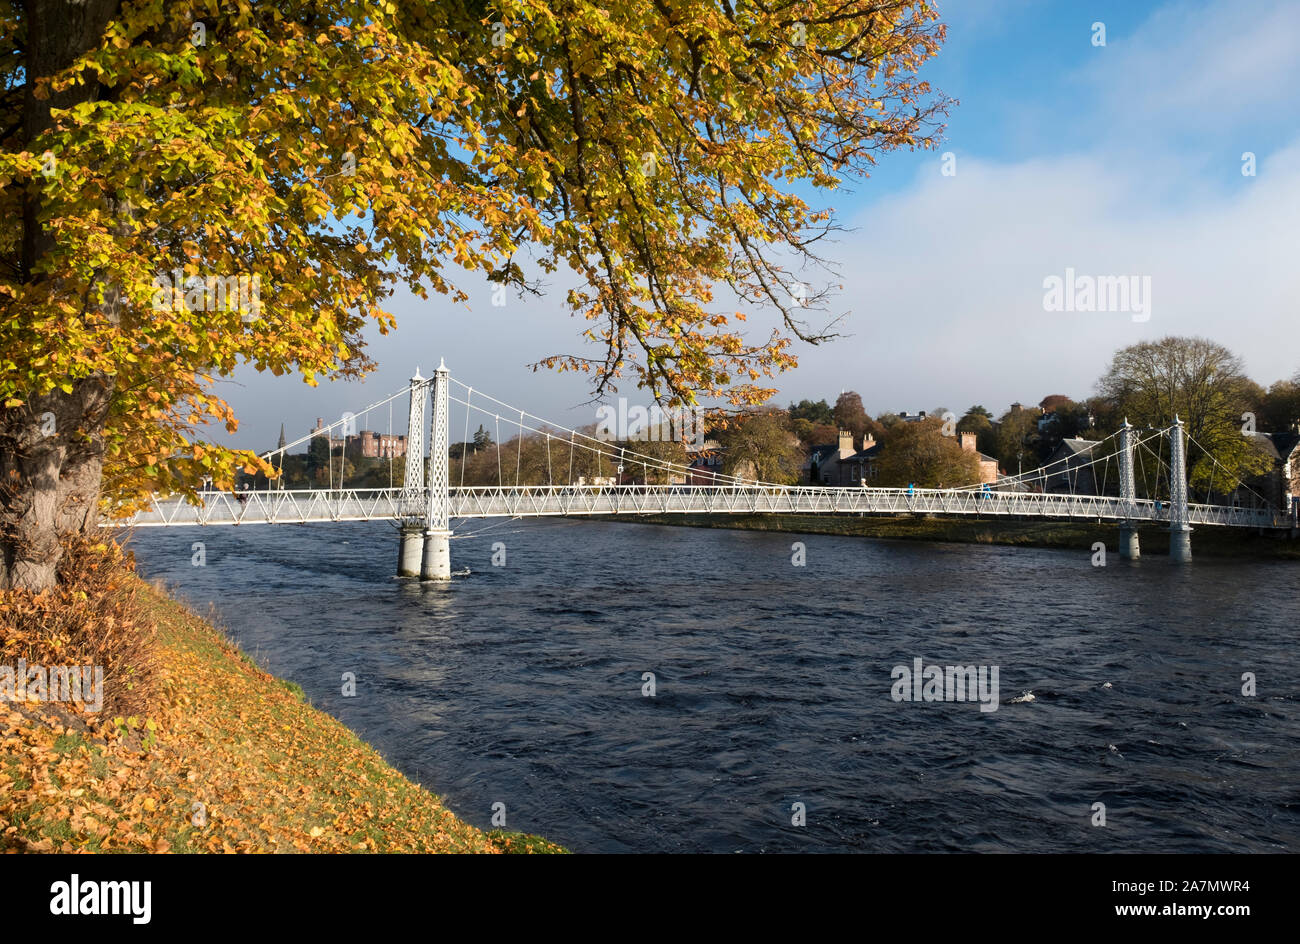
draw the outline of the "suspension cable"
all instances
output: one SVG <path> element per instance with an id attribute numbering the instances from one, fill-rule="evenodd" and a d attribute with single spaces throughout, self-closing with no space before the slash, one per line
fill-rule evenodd
<path id="1" fill-rule="evenodd" d="M 467 402 L 465 414 L 465 421 L 462 447 L 461 464 L 460 487 L 464 488 L 464 480 L 467 461 L 466 451 L 468 448 L 469 437 L 468 432 L 470 409 Z M 468 397 L 472 399 L 473 390 L 469 387 L 468 392 Z"/>
<path id="2" fill-rule="evenodd" d="M 523 436 L 523 423 L 524 415 L 521 409 L 520 414 L 518 442 L 516 478 L 515 487 L 519 486 L 521 477 Z"/>

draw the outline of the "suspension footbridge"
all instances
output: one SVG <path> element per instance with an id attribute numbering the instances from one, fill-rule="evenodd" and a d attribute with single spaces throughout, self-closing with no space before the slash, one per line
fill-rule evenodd
<path id="1" fill-rule="evenodd" d="M 1003 479 L 996 484 L 950 488 L 904 488 L 793 486 L 751 481 L 711 473 L 706 484 L 689 484 L 692 469 L 574 430 L 550 424 L 453 380 L 444 364 L 428 379 L 416 373 L 409 385 L 366 411 L 408 396 L 408 425 L 402 485 L 385 488 L 348 488 L 343 485 L 322 489 L 200 492 L 198 505 L 176 496 L 160 499 L 125 521 L 105 522 L 111 526 L 169 527 L 391 520 L 400 524 L 399 575 L 449 579 L 451 524 L 455 520 L 562 516 L 794 514 L 916 515 L 1072 519 L 1116 522 L 1121 556 L 1139 557 L 1137 526 L 1159 524 L 1170 530 L 1170 555 L 1176 561 L 1191 561 L 1191 527 L 1292 528 L 1291 516 L 1276 507 L 1189 502 L 1187 482 L 1187 433 L 1180 420 L 1164 430 L 1139 430 L 1127 424 L 1096 447 L 1094 459 L 1068 467 L 1073 480 L 1084 467 L 1115 463 L 1118 476 L 1117 496 L 1033 491 L 1032 481 L 1046 481 L 1047 469 Z M 519 429 L 519 451 L 514 484 L 505 484 L 498 440 L 497 485 L 450 484 L 450 406 L 453 401 L 465 407 L 467 439 L 470 415 L 476 410 L 500 424 L 503 416 Z M 1135 458 L 1153 442 L 1168 443 L 1167 499 L 1138 497 Z M 574 476 L 574 457 L 580 452 L 599 457 L 621 472 L 629 465 L 644 470 L 641 483 L 619 484 L 621 478 Z M 545 484 L 521 484 L 522 443 L 526 432 L 546 440 Z M 269 459 L 349 422 L 345 419 L 264 455 Z M 669 484 L 650 484 L 651 472 Z M 466 445 L 462 444 L 460 467 L 463 478 Z M 453 383 L 464 390 L 464 398 L 453 393 Z M 1112 438 L 1114 449 L 1101 448 Z"/>

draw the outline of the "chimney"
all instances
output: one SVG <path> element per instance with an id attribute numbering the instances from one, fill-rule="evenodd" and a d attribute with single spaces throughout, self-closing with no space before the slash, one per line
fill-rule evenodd
<path id="1" fill-rule="evenodd" d="M 863 451 L 869 449 L 876 444 L 872 433 L 868 432 L 864 436 L 863 445 L 862 447 Z"/>
<path id="2" fill-rule="evenodd" d="M 839 432 L 839 450 L 842 454 L 846 450 L 850 453 L 854 452 L 853 443 L 853 436 L 852 431 L 840 429 Z"/>
<path id="3" fill-rule="evenodd" d="M 966 452 L 976 452 L 976 434 L 972 432 L 961 432 L 959 435 L 962 450 Z"/>

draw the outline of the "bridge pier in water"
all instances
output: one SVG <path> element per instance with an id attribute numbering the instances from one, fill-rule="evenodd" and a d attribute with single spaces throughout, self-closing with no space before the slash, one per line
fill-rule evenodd
<path id="1" fill-rule="evenodd" d="M 1189 519 L 1186 462 L 1186 443 L 1183 424 L 1176 414 L 1174 426 L 1169 430 L 1171 451 L 1170 456 L 1170 559 L 1177 563 L 1190 563 L 1192 559 L 1191 540 L 1191 530 Z"/>
<path id="2" fill-rule="evenodd" d="M 1134 436 L 1133 430 L 1126 417 L 1120 432 L 1120 496 L 1126 507 L 1126 517 L 1120 522 L 1119 551 L 1121 558 L 1135 560 L 1140 558 L 1140 544 L 1134 516 L 1136 489 L 1133 460 Z"/>
<path id="3" fill-rule="evenodd" d="M 432 379 L 423 378 L 417 369 L 411 381 L 405 472 L 399 511 L 401 518 L 399 553 L 397 573 L 399 577 L 418 577 L 422 580 L 450 580 L 449 475 L 449 371 L 441 362 Z M 426 410 L 432 392 L 430 452 L 427 489 L 424 453 Z"/>
<path id="4" fill-rule="evenodd" d="M 423 555 L 423 529 L 418 525 L 404 524 L 400 526 L 399 539 L 399 555 L 397 573 L 398 577 L 420 577 Z"/>
<path id="5" fill-rule="evenodd" d="M 1138 531 L 1134 525 L 1128 523 L 1120 524 L 1119 545 L 1119 553 L 1122 559 L 1140 560 L 1140 543 Z"/>
<path id="6" fill-rule="evenodd" d="M 421 580 L 449 580 L 451 576 L 450 556 L 449 497 L 449 371 L 441 361 L 432 381 L 431 435 L 427 497 L 420 576 Z"/>
<path id="7" fill-rule="evenodd" d="M 421 580 L 447 580 L 451 578 L 450 555 L 450 531 L 424 531 L 423 537 L 420 573 Z"/>
<path id="8" fill-rule="evenodd" d="M 448 370 L 441 364 L 433 379 L 423 378 L 417 369 L 411 381 L 405 473 L 399 511 L 401 516 L 397 573 L 399 577 L 417 577 L 423 580 L 442 580 L 450 578 L 449 530 L 447 525 L 448 489 Z M 429 469 L 429 486 L 426 490 L 425 444 L 426 440 L 426 415 L 431 386 L 433 390 L 433 431 Z"/>

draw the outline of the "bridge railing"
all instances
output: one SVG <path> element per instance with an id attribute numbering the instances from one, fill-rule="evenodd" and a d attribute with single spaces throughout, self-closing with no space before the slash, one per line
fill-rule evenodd
<path id="1" fill-rule="evenodd" d="M 1126 502 L 1117 497 L 970 489 L 840 488 L 813 486 L 717 485 L 586 486 L 554 485 L 506 487 L 492 486 L 453 487 L 449 491 L 450 518 L 523 517 L 578 515 L 719 514 L 914 514 L 1070 518 L 1168 522 L 1169 504 L 1147 500 Z M 201 493 L 202 505 L 192 505 L 181 499 L 162 500 L 127 522 L 104 521 L 105 525 L 173 526 L 399 519 L 423 520 L 428 495 L 399 488 L 288 490 Z M 1288 515 L 1270 509 L 1194 504 L 1189 506 L 1190 524 L 1247 527 L 1288 527 Z"/>
<path id="2" fill-rule="evenodd" d="M 484 486 L 453 488 L 450 495 L 452 517 L 472 517 L 702 513 L 727 514 L 769 513 L 958 514 L 989 516 L 1030 516 L 1116 520 L 1169 521 L 1169 504 L 1148 500 L 1124 501 L 1118 497 L 969 489 L 836 488 L 813 486 L 786 487 L 738 484 L 698 486 Z M 1280 528 L 1288 523 L 1285 515 L 1271 510 L 1205 505 L 1190 505 L 1191 523 Z"/>
<path id="3" fill-rule="evenodd" d="M 123 522 L 105 521 L 108 526 L 125 524 L 144 527 L 193 525 L 226 525 L 268 523 L 303 523 L 311 521 L 348 521 L 423 515 L 424 499 L 418 498 L 415 503 L 398 488 L 373 489 L 287 490 L 228 492 L 199 492 L 202 504 L 194 505 L 178 497 L 155 501 L 152 507 Z"/>

